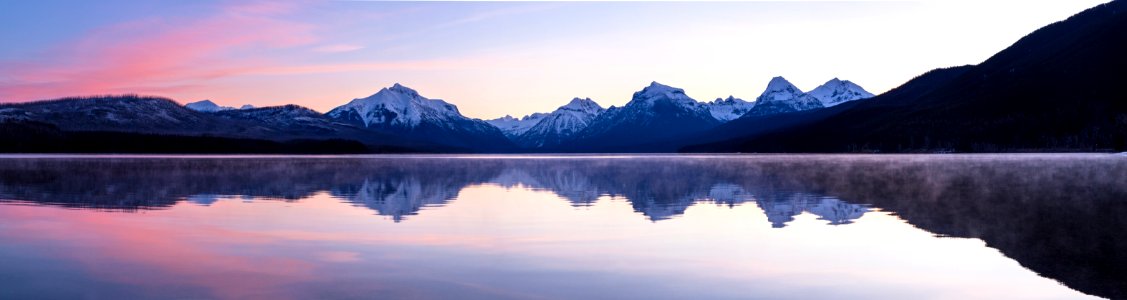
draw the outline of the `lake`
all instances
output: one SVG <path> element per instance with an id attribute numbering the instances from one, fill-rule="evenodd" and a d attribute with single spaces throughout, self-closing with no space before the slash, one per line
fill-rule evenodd
<path id="1" fill-rule="evenodd" d="M 805 155 L 361 156 L 0 156 L 0 299 L 398 299 L 751 299 L 1054 299 L 1127 298 L 1127 156 L 1106 154 L 1022 154 L 1014 155 Z"/>

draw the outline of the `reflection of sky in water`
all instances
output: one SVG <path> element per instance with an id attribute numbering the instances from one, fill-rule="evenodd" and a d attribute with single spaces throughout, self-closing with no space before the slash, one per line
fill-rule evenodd
<path id="1" fill-rule="evenodd" d="M 455 184 L 425 176 L 375 176 L 321 188 L 296 197 L 298 186 L 277 195 L 248 196 L 204 187 L 159 210 L 60 209 L 52 205 L 0 205 L 0 293 L 0 298 L 46 297 L 51 298 L 461 298 L 815 298 L 890 299 L 913 298 L 1021 298 L 1044 299 L 1081 298 L 1086 296 L 1029 270 L 978 239 L 939 238 L 874 205 L 857 204 L 810 189 L 804 190 L 766 188 L 713 177 L 661 193 L 661 188 L 630 178 L 563 172 L 561 176 L 538 176 L 526 169 L 508 168 L 481 179 L 471 175 Z M 151 195 L 161 191 L 143 190 L 129 193 Z M 638 193 L 639 186 L 654 193 Z"/>

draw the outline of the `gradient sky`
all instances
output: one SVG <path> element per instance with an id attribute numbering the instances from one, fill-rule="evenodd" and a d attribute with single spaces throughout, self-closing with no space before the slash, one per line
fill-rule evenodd
<path id="1" fill-rule="evenodd" d="M 806 91 L 834 77 L 851 80 L 878 94 L 933 68 L 978 63 L 1032 31 L 1107 0 L 1029 1 L 844 1 L 706 2 L 392 2 L 370 1 L 42 1 L 3 1 L 0 12 L 0 102 L 14 102 L 80 95 L 133 93 L 171 97 L 183 103 L 206 99 L 228 106 L 299 104 L 324 112 L 355 98 L 365 97 L 397 82 L 416 89 L 425 97 L 446 99 L 470 117 L 487 118 L 553 110 L 574 97 L 590 97 L 605 106 L 626 104 L 633 92 L 655 81 L 682 88 L 692 97 L 703 102 L 730 95 L 751 100 L 760 94 L 771 77 L 782 75 Z"/>

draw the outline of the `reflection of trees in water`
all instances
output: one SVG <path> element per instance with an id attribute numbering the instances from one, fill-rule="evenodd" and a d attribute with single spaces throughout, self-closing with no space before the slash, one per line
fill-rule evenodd
<path id="1" fill-rule="evenodd" d="M 1127 222 L 1127 160 L 1113 156 L 1084 156 L 1064 158 L 1044 156 L 970 158 L 963 156 L 759 156 L 751 158 L 669 158 L 537 160 L 447 159 L 431 157 L 384 159 L 159 159 L 6 159 L 0 162 L 0 198 L 63 206 L 121 210 L 164 208 L 186 199 L 210 204 L 219 194 L 294 200 L 322 191 L 399 221 L 427 206 L 443 206 L 467 186 L 487 183 L 509 187 L 518 186 L 554 192 L 576 206 L 590 205 L 604 195 L 627 199 L 636 211 L 655 221 L 677 216 L 694 204 L 704 202 L 735 206 L 752 201 L 766 213 L 773 227 L 783 226 L 802 213 L 810 213 L 831 224 L 847 224 L 867 212 L 869 205 L 895 213 L 913 225 L 939 235 L 978 238 L 1032 270 L 1084 292 L 1111 298 L 1127 298 L 1127 256 L 1119 255 L 1127 249 L 1127 239 L 1120 238 Z"/>

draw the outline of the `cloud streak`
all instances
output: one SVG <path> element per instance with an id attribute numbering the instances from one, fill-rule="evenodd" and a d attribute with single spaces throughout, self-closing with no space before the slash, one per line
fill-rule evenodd
<path id="1" fill-rule="evenodd" d="M 149 18 L 121 23 L 98 29 L 79 39 L 56 46 L 41 53 L 39 59 L 0 63 L 5 73 L 0 84 L 0 101 L 32 100 L 78 94 L 102 94 L 106 93 L 174 91 L 179 87 L 193 86 L 187 83 L 227 76 L 270 65 L 270 60 L 246 54 L 266 52 L 312 44 L 318 40 L 313 33 L 315 27 L 309 24 L 285 20 L 280 17 L 298 8 L 292 5 L 265 3 L 222 7 L 210 16 L 191 20 L 182 19 L 172 20 Z"/>

